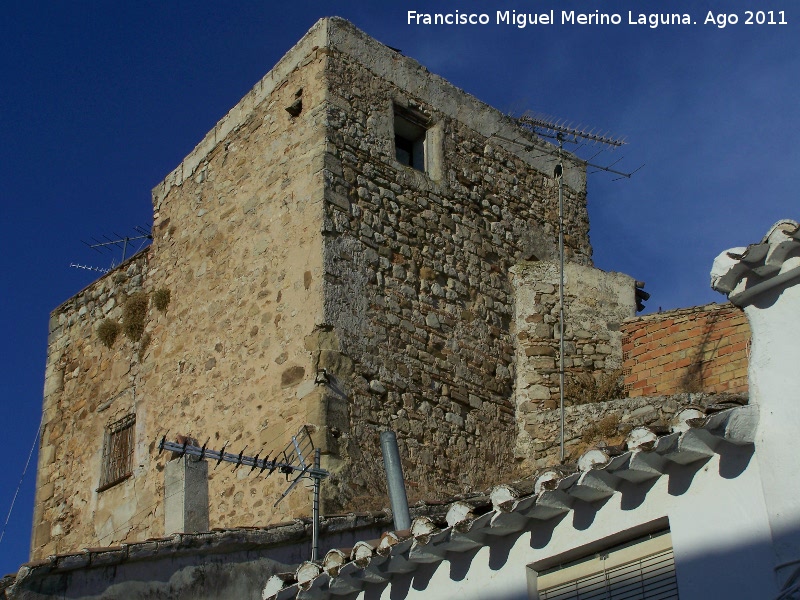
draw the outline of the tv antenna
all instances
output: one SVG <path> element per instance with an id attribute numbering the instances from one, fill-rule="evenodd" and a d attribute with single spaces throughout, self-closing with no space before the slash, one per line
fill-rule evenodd
<path id="1" fill-rule="evenodd" d="M 98 253 L 109 252 L 113 253 L 115 248 L 122 250 L 122 256 L 120 261 L 115 264 L 120 264 L 126 260 L 128 251 L 128 246 L 133 242 L 141 240 L 145 240 L 139 246 L 136 251 L 137 252 L 149 241 L 153 239 L 151 229 L 139 226 L 133 228 L 137 235 L 131 236 L 121 236 L 115 233 L 113 238 L 103 235 L 104 240 L 99 240 L 93 237 L 93 243 L 84 241 L 83 243 Z M 111 269 L 115 266 L 113 260 Z M 99 270 L 94 268 L 89 268 L 89 270 Z M 87 267 L 78 267 L 82 269 Z"/>
<path id="2" fill-rule="evenodd" d="M 70 263 L 69 267 L 76 268 L 106 274 L 108 273 L 110 269 L 79 264 L 77 263 Z"/>
<path id="3" fill-rule="evenodd" d="M 220 450 L 207 449 L 208 439 L 202 447 L 190 444 L 188 440 L 184 442 L 168 442 L 164 434 L 158 446 L 160 452 L 166 450 L 175 453 L 180 457 L 188 455 L 217 462 L 215 469 L 222 461 L 234 464 L 234 470 L 242 466 L 250 468 L 248 475 L 257 471 L 256 476 L 266 473 L 265 478 L 277 471 L 285 475 L 288 482 L 293 477 L 290 484 L 273 506 L 277 506 L 301 481 L 310 478 L 313 482 L 312 527 L 312 542 L 311 561 L 317 561 L 319 541 L 319 501 L 321 480 L 329 476 L 329 472 L 320 467 L 321 450 L 313 445 L 308 425 L 304 425 L 283 450 L 278 452 L 273 459 L 267 453 L 264 458 L 259 458 L 260 452 L 253 456 L 244 455 L 245 447 L 238 454 L 226 452 L 227 441 Z"/>
<path id="4" fill-rule="evenodd" d="M 556 154 L 560 164 L 564 143 L 575 144 L 579 148 L 586 144 L 598 144 L 605 147 L 601 149 L 587 160 L 573 154 L 573 158 L 584 166 L 597 169 L 588 174 L 599 172 L 607 172 L 618 176 L 613 181 L 625 178 L 629 179 L 646 165 L 643 164 L 631 172 L 623 171 L 613 168 L 625 158 L 621 157 L 609 165 L 603 165 L 591 162 L 607 148 L 615 149 L 628 143 L 624 138 L 618 138 L 594 129 L 587 129 L 571 125 L 563 120 L 556 120 L 545 117 L 525 114 L 517 119 L 521 126 L 533 132 L 538 136 L 555 140 L 558 145 L 557 152 L 544 152 L 548 154 Z"/>
<path id="5" fill-rule="evenodd" d="M 572 126 L 563 121 L 557 121 L 542 116 L 524 115 L 516 119 L 521 126 L 542 137 L 557 141 L 557 147 L 554 152 L 545 150 L 545 154 L 556 154 L 556 164 L 552 176 L 558 180 L 558 219 L 559 279 L 559 361 L 560 461 L 563 465 L 565 458 L 565 369 L 564 365 L 565 341 L 564 264 L 565 260 L 564 243 L 564 219 L 563 196 L 564 163 L 563 159 L 565 143 L 575 144 L 579 147 L 587 143 L 598 144 L 604 147 L 587 161 L 572 154 L 573 158 L 584 167 L 589 166 L 601 171 L 619 175 L 615 180 L 626 178 L 630 179 L 634 173 L 641 169 L 644 165 L 631 172 L 624 172 L 612 168 L 625 157 L 622 157 L 610 165 L 601 165 L 590 162 L 606 148 L 618 148 L 626 143 L 624 139 L 613 137 L 609 134 Z"/>

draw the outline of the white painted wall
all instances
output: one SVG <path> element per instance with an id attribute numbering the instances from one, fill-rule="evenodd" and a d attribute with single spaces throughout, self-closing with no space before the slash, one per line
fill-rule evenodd
<path id="1" fill-rule="evenodd" d="M 769 523 L 760 487 L 759 467 L 750 450 L 731 447 L 701 466 L 678 467 L 668 476 L 661 477 L 648 491 L 646 486 L 630 486 L 597 508 L 585 503 L 567 515 L 553 528 L 552 522 L 537 522 L 537 527 L 516 537 L 500 538 L 473 554 L 451 554 L 440 564 L 423 567 L 408 576 L 394 577 L 392 585 L 383 588 L 380 598 L 484 600 L 488 598 L 508 600 L 529 598 L 527 565 L 588 545 L 585 554 L 619 543 L 606 540 L 612 535 L 668 517 L 673 541 L 680 596 L 682 600 L 706 600 L 719 598 L 750 600 L 774 597 L 777 590 L 772 574 Z M 358 598 L 373 599 L 378 588 L 368 588 Z"/>
<path id="2" fill-rule="evenodd" d="M 787 220 L 775 224 L 761 243 L 769 247 L 766 262 L 780 264 L 780 270 L 765 277 L 751 275 L 749 269 L 739 272 L 739 260 L 734 258 L 748 249 L 735 248 L 722 253 L 715 261 L 712 271 L 712 287 L 725 292 L 732 286 L 731 301 L 743 307 L 751 326 L 752 342 L 749 370 L 750 402 L 759 406 L 760 417 L 755 441 L 756 457 L 761 473 L 761 486 L 770 519 L 771 547 L 776 580 L 781 588 L 800 567 L 800 479 L 797 475 L 797 453 L 794 448 L 800 429 L 800 407 L 797 400 L 800 395 L 800 351 L 798 345 L 800 332 L 800 247 L 789 233 L 797 227 L 796 222 Z"/>
<path id="3" fill-rule="evenodd" d="M 800 552 L 800 477 L 798 473 L 798 453 L 795 446 L 800 430 L 800 354 L 797 347 L 800 336 L 800 286 L 796 285 L 785 290 L 776 299 L 777 290 L 745 308 L 753 334 L 750 369 L 750 401 L 760 406 L 760 419 L 756 437 L 757 459 L 762 474 L 761 481 L 763 493 L 770 516 L 776 574 L 780 584 L 799 566 Z"/>

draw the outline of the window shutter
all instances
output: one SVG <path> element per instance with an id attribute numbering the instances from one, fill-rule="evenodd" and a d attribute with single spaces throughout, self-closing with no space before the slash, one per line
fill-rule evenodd
<path id="1" fill-rule="evenodd" d="M 125 479 L 131 475 L 134 444 L 134 434 L 135 414 L 130 414 L 122 419 L 108 426 L 105 436 L 103 455 L 103 470 L 101 474 L 100 485 L 97 491 L 102 491 Z"/>
<path id="2" fill-rule="evenodd" d="M 538 600 L 662 600 L 679 598 L 671 540 L 668 533 L 656 537 L 631 543 L 572 563 L 562 568 L 553 569 L 538 576 Z"/>

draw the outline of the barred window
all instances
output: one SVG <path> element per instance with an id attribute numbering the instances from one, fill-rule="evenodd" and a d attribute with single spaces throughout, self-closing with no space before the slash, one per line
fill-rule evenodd
<path id="1" fill-rule="evenodd" d="M 129 414 L 108 426 L 105 433 L 102 472 L 98 492 L 105 490 L 126 479 L 132 474 L 134 439 L 135 414 Z"/>

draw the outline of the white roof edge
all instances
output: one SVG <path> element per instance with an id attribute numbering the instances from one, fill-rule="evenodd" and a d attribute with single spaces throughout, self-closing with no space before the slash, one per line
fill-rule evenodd
<path id="1" fill-rule="evenodd" d="M 736 306 L 743 307 L 751 303 L 755 298 L 779 285 L 791 283 L 800 278 L 800 226 L 797 221 L 790 219 L 782 219 L 773 225 L 759 243 L 743 247 L 733 248 L 721 253 L 714 261 L 711 272 L 711 288 L 728 296 L 729 300 Z"/>
<path id="2" fill-rule="evenodd" d="M 430 524 L 426 521 L 417 536 L 413 535 L 404 543 L 394 545 L 379 557 L 373 551 L 373 559 L 379 560 L 381 573 L 390 580 L 395 572 L 408 573 L 429 562 L 443 559 L 447 552 L 461 552 L 490 544 L 492 539 L 523 530 L 569 510 L 573 498 L 601 497 L 620 492 L 613 488 L 616 478 L 638 483 L 652 480 L 625 477 L 627 470 L 637 468 L 630 458 L 641 455 L 651 455 L 659 460 L 649 461 L 655 478 L 665 474 L 669 464 L 686 465 L 724 452 L 726 445 L 752 445 L 758 418 L 758 406 L 746 405 L 721 411 L 699 419 L 690 419 L 689 429 L 662 436 L 669 444 L 652 443 L 645 449 L 628 450 L 599 465 L 595 459 L 587 470 L 561 475 L 557 486 L 551 481 L 546 490 L 537 484 L 536 492 L 512 499 L 513 485 L 496 486 L 503 489 L 498 494 L 509 499 L 500 507 L 496 506 L 488 513 L 476 516 L 466 509 L 460 512 L 463 522 L 449 523 L 432 538 Z M 367 573 L 374 561 L 362 558 L 360 567 L 347 569 L 347 589 L 352 592 L 354 586 L 364 586 L 369 580 Z M 314 597 L 326 600 L 337 595 L 337 578 L 327 576 L 318 578 Z M 282 589 L 264 598 L 307 598 L 306 594 L 296 583 Z M 552 493 L 563 495 L 561 510 L 552 504 Z M 462 531 L 467 531 L 474 544 L 465 544 Z M 396 571 L 391 567 L 394 560 L 399 563 Z M 539 477 L 553 477 L 549 471 Z M 597 474 L 589 480 L 585 476 Z M 437 547 L 425 548 L 430 543 Z"/>

